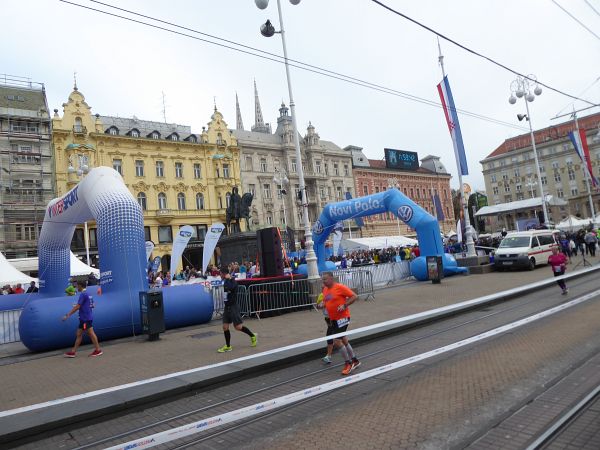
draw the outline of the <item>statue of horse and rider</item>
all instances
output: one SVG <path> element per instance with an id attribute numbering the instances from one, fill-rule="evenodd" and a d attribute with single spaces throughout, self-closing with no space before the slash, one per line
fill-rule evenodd
<path id="1" fill-rule="evenodd" d="M 230 226 L 231 222 L 236 222 L 240 231 L 240 219 L 245 219 L 246 223 L 246 230 L 250 229 L 249 223 L 250 213 L 250 207 L 254 196 L 250 193 L 246 193 L 242 196 L 239 195 L 237 187 L 233 187 L 230 197 L 229 205 L 226 209 L 226 225 L 230 235 L 232 231 Z"/>

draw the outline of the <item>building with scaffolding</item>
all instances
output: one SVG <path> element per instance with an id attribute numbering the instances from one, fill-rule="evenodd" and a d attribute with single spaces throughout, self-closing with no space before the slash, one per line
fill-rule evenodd
<path id="1" fill-rule="evenodd" d="M 44 85 L 22 77 L 6 75 L 0 75 L 0 251 L 10 258 L 37 256 L 37 241 L 43 221 L 47 203 L 54 197 L 51 143 L 51 119 L 49 113 Z"/>

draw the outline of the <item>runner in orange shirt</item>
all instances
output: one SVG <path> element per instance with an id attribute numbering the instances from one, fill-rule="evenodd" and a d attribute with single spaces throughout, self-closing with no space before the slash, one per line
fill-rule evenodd
<path id="1" fill-rule="evenodd" d="M 348 307 L 357 300 L 358 296 L 353 291 L 343 284 L 335 282 L 333 276 L 332 272 L 322 272 L 323 292 L 323 304 L 328 312 L 331 324 L 331 334 L 335 334 L 342 333 L 346 331 L 350 321 L 350 311 Z M 361 363 L 356 357 L 346 335 L 342 337 L 334 339 L 334 346 L 339 349 L 345 361 L 345 366 L 342 372 L 343 375 L 349 375 L 353 369 L 359 367 Z"/>

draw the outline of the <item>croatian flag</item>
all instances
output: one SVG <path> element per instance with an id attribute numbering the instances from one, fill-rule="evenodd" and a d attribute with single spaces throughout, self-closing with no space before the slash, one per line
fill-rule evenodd
<path id="1" fill-rule="evenodd" d="M 468 175 L 468 169 L 464 146 L 458 118 L 447 75 L 445 76 L 441 83 L 437 85 L 438 91 L 453 143 L 456 158 L 460 167 L 461 175 Z"/>
<path id="2" fill-rule="evenodd" d="M 592 183 L 592 187 L 598 187 L 599 181 L 593 174 L 590 156 L 589 149 L 587 142 L 586 134 L 584 129 L 580 129 L 575 131 L 569 132 L 569 137 L 578 155 L 582 161 Z"/>

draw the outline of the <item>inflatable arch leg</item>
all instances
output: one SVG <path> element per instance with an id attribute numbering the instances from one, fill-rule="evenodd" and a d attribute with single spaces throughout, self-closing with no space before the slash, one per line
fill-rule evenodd
<path id="1" fill-rule="evenodd" d="M 438 220 L 398 190 L 394 189 L 375 194 L 326 205 L 313 227 L 314 248 L 318 261 L 319 271 L 331 270 L 325 259 L 325 243 L 335 224 L 339 221 L 377 214 L 391 212 L 412 228 L 416 230 L 421 256 L 411 262 L 411 272 L 417 279 L 422 281 L 427 280 L 427 274 L 425 256 L 442 256 L 444 275 L 467 272 L 466 268 L 458 267 L 454 258 L 450 255 L 444 253 L 439 227 Z"/>
<path id="2" fill-rule="evenodd" d="M 64 292 L 69 281 L 70 267 L 69 249 L 75 225 L 93 219 L 97 223 L 102 295 L 94 298 L 94 329 L 101 340 L 132 335 L 141 332 L 139 300 L 139 292 L 147 290 L 145 249 L 142 210 L 125 185 L 121 176 L 113 168 L 99 167 L 94 169 L 76 186 L 62 197 L 52 200 L 48 205 L 39 241 L 39 262 L 40 294 L 25 304 L 19 323 L 19 329 L 22 342 L 31 350 L 43 350 L 68 346 L 72 344 L 77 321 L 76 316 L 63 323 L 60 318 L 70 310 L 78 297 L 67 297 Z M 206 322 L 212 318 L 213 306 L 210 291 L 199 285 L 165 289 L 163 293 L 166 326 L 170 328 Z M 94 296 L 96 287 L 91 287 L 88 292 Z"/>

